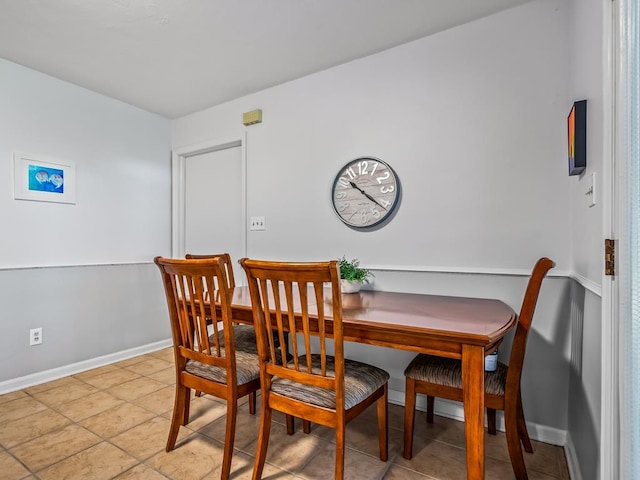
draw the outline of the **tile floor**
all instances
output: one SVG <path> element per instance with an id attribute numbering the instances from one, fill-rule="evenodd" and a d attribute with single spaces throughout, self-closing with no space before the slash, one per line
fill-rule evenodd
<path id="1" fill-rule="evenodd" d="M 164 450 L 173 402 L 174 375 L 171 349 L 159 351 L 33 387 L 0 396 L 0 479 L 75 479 L 142 479 L 209 480 L 218 479 L 223 446 L 226 404 L 208 396 L 193 399 L 191 410 L 191 424 L 181 428 L 176 449 L 168 454 Z M 345 467 L 347 479 L 465 479 L 464 429 L 461 422 L 438 417 L 433 425 L 427 425 L 422 411 L 417 416 L 413 460 L 407 461 L 401 456 L 403 407 L 389 405 L 389 461 L 385 463 L 378 459 L 375 406 L 348 425 Z M 286 436 L 283 416 L 275 416 L 263 479 L 328 479 L 333 477 L 333 430 L 314 425 L 310 435 L 303 434 L 299 423 L 293 436 Z M 247 405 L 240 406 L 231 476 L 236 479 L 251 478 L 259 421 L 259 417 L 249 415 Z M 530 480 L 569 479 L 563 448 L 534 441 L 534 454 L 525 454 Z M 486 439 L 486 479 L 513 479 L 504 433 Z"/>

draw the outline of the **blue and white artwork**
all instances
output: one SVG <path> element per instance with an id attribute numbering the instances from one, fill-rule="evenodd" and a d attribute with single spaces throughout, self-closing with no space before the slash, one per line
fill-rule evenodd
<path id="1" fill-rule="evenodd" d="M 64 170 L 33 164 L 28 164 L 28 187 L 30 191 L 49 192 L 63 194 L 64 192 Z"/>

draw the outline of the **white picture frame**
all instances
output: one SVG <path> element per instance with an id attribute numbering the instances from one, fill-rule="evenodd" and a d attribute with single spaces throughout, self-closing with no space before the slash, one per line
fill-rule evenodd
<path id="1" fill-rule="evenodd" d="M 76 204 L 76 185 L 75 162 L 50 158 L 36 155 L 14 152 L 14 199 L 71 204 Z"/>

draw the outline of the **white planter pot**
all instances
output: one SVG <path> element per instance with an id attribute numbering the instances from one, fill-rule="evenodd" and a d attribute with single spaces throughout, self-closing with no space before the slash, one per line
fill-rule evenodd
<path id="1" fill-rule="evenodd" d="M 351 281 L 343 279 L 340 280 L 341 292 L 344 293 L 354 293 L 359 292 L 363 282 L 355 280 Z"/>

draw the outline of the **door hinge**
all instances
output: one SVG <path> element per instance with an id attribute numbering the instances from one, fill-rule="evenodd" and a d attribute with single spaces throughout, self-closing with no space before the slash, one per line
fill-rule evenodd
<path id="1" fill-rule="evenodd" d="M 615 275 L 615 240 L 611 239 L 605 239 L 605 275 L 610 276 Z"/>

